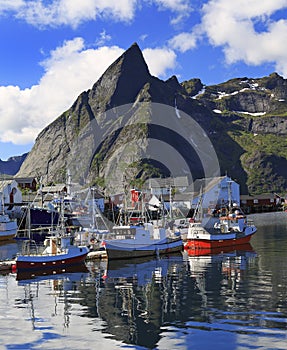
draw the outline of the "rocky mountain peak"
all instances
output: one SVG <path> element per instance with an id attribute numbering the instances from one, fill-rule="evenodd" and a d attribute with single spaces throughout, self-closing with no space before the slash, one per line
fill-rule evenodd
<path id="1" fill-rule="evenodd" d="M 72 106 L 39 134 L 33 148 L 22 165 L 17 176 L 42 176 L 45 183 L 65 181 L 65 175 L 70 164 L 74 164 L 73 179 L 78 180 L 76 174 L 88 184 L 96 184 L 115 193 L 122 191 L 123 179 L 128 177 L 132 180 L 145 169 L 159 176 L 158 170 L 151 162 L 144 164 L 141 154 L 148 154 L 150 139 L 159 140 L 164 144 L 171 145 L 183 155 L 193 172 L 192 176 L 198 179 L 202 172 L 194 173 L 201 168 L 200 160 L 185 143 L 181 136 L 186 134 L 187 128 L 183 120 L 181 111 L 188 115 L 202 127 L 214 147 L 222 169 L 241 184 L 241 192 L 262 191 L 261 176 L 257 176 L 260 168 L 268 167 L 270 171 L 265 174 L 267 189 L 278 192 L 287 187 L 284 170 L 286 166 L 287 102 L 287 80 L 275 73 L 259 79 L 251 78 L 235 78 L 217 85 L 205 86 L 198 77 L 179 83 L 175 75 L 164 81 L 151 75 L 139 46 L 135 43 L 113 62 L 90 90 L 82 92 Z M 156 124 L 152 118 L 160 115 L 169 128 L 156 128 L 150 127 Z M 266 147 L 265 154 L 255 163 L 255 149 Z M 151 113 L 154 105 L 160 106 L 165 113 Z M 177 135 L 170 131 L 177 130 Z M 270 157 L 274 153 L 277 157 Z M 280 163 L 280 167 L 274 166 Z"/>
<path id="2" fill-rule="evenodd" d="M 152 78 L 150 74 L 142 53 L 138 45 L 135 42 L 131 47 L 124 52 L 116 61 L 111 64 L 99 80 L 93 85 L 92 91 L 94 92 L 93 97 L 102 93 L 102 100 L 107 101 L 107 109 L 133 102 L 141 89 L 143 88 L 145 84 L 149 82 Z"/>

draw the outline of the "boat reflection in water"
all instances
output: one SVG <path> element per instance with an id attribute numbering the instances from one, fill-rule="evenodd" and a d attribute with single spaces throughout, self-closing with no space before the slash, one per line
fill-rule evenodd
<path id="1" fill-rule="evenodd" d="M 151 258 L 141 258 L 133 260 L 126 260 L 108 261 L 107 269 L 104 276 L 105 280 L 105 288 L 99 299 L 98 310 L 101 319 L 106 322 L 104 333 L 112 334 L 115 339 L 128 344 L 133 344 L 149 348 L 155 348 L 160 339 L 161 327 L 171 313 L 175 313 L 179 302 L 179 295 L 178 291 L 180 270 L 185 269 L 183 259 L 182 253 L 179 253 L 157 259 Z"/>
<path id="2" fill-rule="evenodd" d="M 51 347 L 60 349 L 63 341 L 61 333 L 55 324 L 60 323 L 65 330 L 74 326 L 71 321 L 71 308 L 74 300 L 77 300 L 77 294 L 80 287 L 89 276 L 89 272 L 85 264 L 66 268 L 65 270 L 56 269 L 53 271 L 44 270 L 34 271 L 23 271 L 15 273 L 16 280 L 19 287 L 22 288 L 22 296 L 15 301 L 18 308 L 26 308 L 29 315 L 25 315 L 25 322 L 31 322 L 33 330 L 42 336 L 38 338 L 33 337 L 33 333 L 29 332 L 25 336 L 25 342 L 15 338 L 16 343 L 11 347 L 19 349 L 31 349 L 36 347 L 45 348 L 47 341 L 55 341 L 58 336 L 59 343 Z M 20 331 L 21 325 L 15 326 L 18 332 L 20 339 L 21 339 Z M 56 337 L 53 332 L 58 333 Z M 50 335 L 48 330 L 52 330 Z"/>
<path id="3" fill-rule="evenodd" d="M 90 348 L 97 343 L 111 345 L 110 349 L 120 347 L 155 349 L 189 348 L 189 344 L 197 342 L 195 348 L 200 348 L 203 331 L 221 330 L 227 338 L 233 335 L 234 339 L 252 326 L 254 315 L 247 296 L 254 292 L 250 288 L 250 280 L 246 276 L 252 269 L 256 254 L 250 244 L 227 250 L 213 251 L 194 250 L 159 258 L 147 258 L 107 261 L 90 261 L 86 263 L 88 271 L 61 272 L 45 276 L 17 275 L 18 285 L 23 286 L 26 298 L 17 302 L 17 306 L 31 305 L 31 319 L 34 329 L 44 334 L 45 328 L 40 320 L 45 319 L 46 327 L 50 327 L 59 337 L 53 337 L 54 348 L 63 349 L 61 345 L 67 334 L 61 328 L 57 328 L 54 324 L 63 324 L 65 329 L 69 328 L 69 333 L 71 348 L 83 349 Z M 38 341 L 31 339 L 28 348 L 41 345 Z M 208 344 L 210 349 L 214 343 L 212 337 Z M 226 341 L 222 335 L 221 348 Z M 46 339 L 43 334 L 42 338 L 43 344 Z M 35 308 L 39 317 L 35 317 Z M 228 330 L 233 326 L 233 332 Z M 89 329 L 83 333 L 82 329 Z M 81 348 L 79 341 L 83 342 Z M 51 301 L 55 301 L 55 307 Z"/>
<path id="4" fill-rule="evenodd" d="M 11 241 L 1 242 L 0 243 L 0 261 L 10 260 L 14 259 L 17 253 L 18 253 L 19 247 L 18 243 L 14 240 L 9 240 Z"/>
<path id="5" fill-rule="evenodd" d="M 105 286 L 100 292 L 97 308 L 99 317 L 107 323 L 103 332 L 113 335 L 113 339 L 119 340 L 126 344 L 131 344 L 148 348 L 155 348 L 165 341 L 167 335 L 169 346 L 176 348 L 181 340 L 168 336 L 168 331 L 163 338 L 163 332 L 171 327 L 170 332 L 175 329 L 189 329 L 188 323 L 194 318 L 205 322 L 218 304 L 219 295 L 225 290 L 227 294 L 234 294 L 240 283 L 243 273 L 251 258 L 257 256 L 250 244 L 218 251 L 195 250 L 182 253 L 181 255 L 158 259 L 144 259 L 133 261 L 128 260 L 118 261 L 109 261 L 104 275 L 105 281 Z M 232 298 L 225 302 L 230 303 Z"/>
<path id="6" fill-rule="evenodd" d="M 72 274 L 71 275 L 80 273 L 80 275 L 85 274 L 85 272 L 88 276 L 89 271 L 87 268 L 86 264 L 84 262 L 80 264 L 63 267 L 58 267 L 42 269 L 35 270 L 29 271 L 31 270 L 21 270 L 16 272 L 16 280 L 18 281 L 22 281 L 31 282 L 38 281 L 46 279 L 61 279 L 63 274 L 63 277 L 68 274 Z"/>
<path id="7" fill-rule="evenodd" d="M 222 266 L 222 271 L 232 269 L 232 265 L 236 270 L 244 270 L 246 262 L 252 257 L 256 257 L 256 253 L 253 249 L 250 243 L 245 243 L 247 244 L 230 247 L 209 249 L 189 249 L 185 251 L 190 267 L 190 271 L 195 273 L 204 271 L 214 263 L 220 263 Z"/>
<path id="8" fill-rule="evenodd" d="M 195 278 L 197 287 L 202 297 L 202 306 L 205 307 L 208 299 L 207 297 L 208 291 L 212 290 L 213 291 L 209 298 L 209 304 L 214 303 L 214 307 L 216 304 L 211 297 L 213 294 L 215 298 L 220 293 L 225 290 L 226 295 L 235 293 L 240 284 L 240 282 L 244 280 L 244 273 L 248 266 L 257 255 L 250 243 L 245 243 L 247 244 L 230 247 L 214 249 L 190 249 L 186 251 L 186 257 L 189 264 L 190 273 L 191 277 Z"/>
<path id="9" fill-rule="evenodd" d="M 129 259 L 119 260 L 114 260 L 108 261 L 106 273 L 104 277 L 106 279 L 106 283 L 113 282 L 120 285 L 122 281 L 123 282 L 131 281 L 138 286 L 144 286 L 152 281 L 153 278 L 157 279 L 158 278 L 166 277 L 169 272 L 171 272 L 178 262 L 182 262 L 182 254 L 180 253 L 175 255 L 173 254 L 169 256 L 158 259 L 146 258 L 138 258 L 134 260 Z"/>

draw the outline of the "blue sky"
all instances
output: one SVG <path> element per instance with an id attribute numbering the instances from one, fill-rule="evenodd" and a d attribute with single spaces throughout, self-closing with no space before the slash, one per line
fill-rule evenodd
<path id="1" fill-rule="evenodd" d="M 135 42 L 140 46 L 151 73 L 164 80 L 175 74 L 181 82 L 193 78 L 200 78 L 203 84 L 209 85 L 219 83 L 235 77 L 244 77 L 257 78 L 268 75 L 275 71 L 284 77 L 287 77 L 287 0 L 190 0 L 49 0 L 45 1 L 25 0 L 0 0 L 0 159 L 5 160 L 9 157 L 19 155 L 30 150 L 39 132 L 71 106 L 80 93 L 91 88 L 111 63 Z"/>

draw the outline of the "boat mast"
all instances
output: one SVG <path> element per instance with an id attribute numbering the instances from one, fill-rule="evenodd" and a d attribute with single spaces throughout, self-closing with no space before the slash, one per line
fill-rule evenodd
<path id="1" fill-rule="evenodd" d="M 4 215 L 5 215 L 5 211 L 4 206 L 5 206 L 4 201 L 4 197 L 3 192 L 0 192 L 1 198 L 1 214 Z"/>
<path id="2" fill-rule="evenodd" d="M 143 190 L 140 191 L 140 195 L 141 211 L 141 217 L 143 220 L 143 222 L 147 222 L 147 217 L 144 205 L 145 205 L 144 202 L 143 194 Z"/>
<path id="3" fill-rule="evenodd" d="M 30 241 L 31 238 L 31 211 L 30 202 L 28 205 L 28 216 L 27 214 L 28 222 L 28 237 Z"/>
<path id="4" fill-rule="evenodd" d="M 94 229 L 95 229 L 95 197 L 94 192 L 95 194 L 95 188 L 93 187 L 91 187 L 92 201 L 92 224 L 91 228 Z"/>
<path id="5" fill-rule="evenodd" d="M 232 212 L 232 188 L 231 190 L 232 182 L 234 181 L 228 181 L 228 211 L 227 215 Z M 227 220 L 228 224 L 228 230 L 230 227 L 230 222 L 231 221 Z"/>
<path id="6" fill-rule="evenodd" d="M 202 209 L 203 197 L 203 193 L 202 186 L 201 186 L 199 195 L 198 202 L 197 202 L 195 210 L 194 209 L 193 219 L 196 219 L 197 214 L 199 214 L 199 220 L 202 221 Z"/>
<path id="7" fill-rule="evenodd" d="M 60 228 L 59 233 L 60 231 L 60 236 L 64 236 L 65 232 L 65 225 L 64 208 L 64 201 L 63 194 L 61 194 L 60 197 L 60 219 L 59 224 L 60 222 Z"/>
<path id="8" fill-rule="evenodd" d="M 233 181 L 228 181 L 228 202 L 229 210 L 231 210 L 232 206 L 232 192 L 231 188 L 232 184 Z"/>
<path id="9" fill-rule="evenodd" d="M 71 186 L 72 188 L 71 177 L 70 171 L 68 168 L 67 171 L 67 196 L 70 197 L 71 195 Z"/>
<path id="10" fill-rule="evenodd" d="M 173 217 L 172 212 L 172 187 L 170 183 L 169 190 L 169 196 L 170 210 L 170 220 L 172 220 L 172 215 Z"/>

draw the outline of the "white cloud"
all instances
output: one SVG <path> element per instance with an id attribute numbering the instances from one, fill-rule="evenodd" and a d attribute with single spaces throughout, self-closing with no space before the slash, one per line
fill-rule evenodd
<path id="1" fill-rule="evenodd" d="M 98 46 L 102 46 L 107 42 L 108 42 L 112 39 L 111 35 L 107 34 L 105 30 L 103 30 L 100 34 L 100 38 L 96 41 L 96 45 Z"/>
<path id="2" fill-rule="evenodd" d="M 170 49 L 166 48 L 162 48 L 150 49 L 149 48 L 143 50 L 143 55 L 148 65 L 150 73 L 155 76 L 160 76 L 164 78 L 166 75 L 166 71 L 175 67 L 176 65 L 176 56 L 175 52 Z"/>
<path id="3" fill-rule="evenodd" d="M 192 31 L 181 33 L 173 37 L 169 42 L 170 47 L 181 52 L 184 52 L 196 48 L 201 39 L 207 38 L 210 44 L 217 47 L 221 47 L 225 55 L 226 63 L 231 64 L 242 61 L 249 65 L 260 65 L 266 63 L 273 63 L 277 72 L 287 77 L 287 52 L 285 48 L 285 44 L 287 40 L 287 21 L 284 17 L 280 19 L 280 11 L 287 8 L 287 0 L 239 0 L 235 1 L 225 0 L 211 0 L 203 5 L 201 23 L 193 27 Z"/>
<path id="4" fill-rule="evenodd" d="M 154 3 L 159 6 L 159 9 L 165 10 L 169 10 L 176 14 L 176 17 L 172 18 L 171 20 L 171 24 L 175 25 L 181 22 L 184 18 L 188 17 L 192 9 L 190 5 L 190 1 L 188 0 L 154 0 Z"/>
<path id="5" fill-rule="evenodd" d="M 194 33 L 189 33 L 185 32 L 177 35 L 170 40 L 169 39 L 169 44 L 173 49 L 178 50 L 181 52 L 185 52 L 196 47 L 197 42 L 198 38 L 197 37 Z"/>
<path id="6" fill-rule="evenodd" d="M 171 19 L 171 24 L 175 25 L 179 23 L 190 14 L 192 10 L 190 4 L 190 0 L 144 0 L 140 1 L 136 0 L 72 0 L 52 0 L 47 3 L 37 0 L 0 0 L 0 13 L 11 11 L 15 12 L 15 16 L 24 20 L 28 23 L 40 27 L 56 27 L 62 25 L 70 26 L 76 28 L 82 23 L 99 18 L 108 18 L 111 20 L 129 22 L 133 20 L 135 15 L 136 9 L 141 8 L 145 4 L 153 3 L 157 6 L 159 10 L 170 10 L 175 15 Z"/>
<path id="7" fill-rule="evenodd" d="M 154 0 L 155 3 L 161 7 L 167 9 L 171 10 L 174 12 L 189 12 L 190 10 L 190 1 L 188 0 Z"/>
<path id="8" fill-rule="evenodd" d="M 39 132 L 63 112 L 68 109 L 82 91 L 89 89 L 98 79 L 113 61 L 121 55 L 124 50 L 116 46 L 85 50 L 83 39 L 77 38 L 73 40 L 65 42 L 63 45 L 52 52 L 50 58 L 43 62 L 42 64 L 45 69 L 45 73 L 38 84 L 33 86 L 29 89 L 22 90 L 16 86 L 0 86 L 0 114 L 1 118 L 0 133 L 0 140 L 6 142 L 11 141 L 18 144 L 23 144 L 34 141 Z"/>
<path id="9" fill-rule="evenodd" d="M 251 1 L 247 0 L 239 0 L 235 2 L 231 2 L 228 0 L 219 0 L 217 1 L 210 1 L 203 6 L 202 29 L 208 37 L 210 42 L 215 46 L 222 46 L 224 51 L 227 63 L 234 63 L 241 60 L 250 65 L 259 65 L 266 62 L 273 62 L 279 67 L 283 64 L 282 60 L 287 61 L 287 53 L 284 44 L 287 38 L 287 21 L 283 19 L 276 21 L 270 17 L 278 11 L 287 8 L 287 0 L 255 0 Z M 261 24 L 262 30 L 255 29 Z M 287 63 L 286 65 L 285 72 L 287 69 Z"/>
<path id="10" fill-rule="evenodd" d="M 35 26 L 43 27 L 50 26 L 54 27 L 62 25 L 67 25 L 75 28 L 80 24 L 86 21 L 93 20 L 99 17 L 108 17 L 111 19 L 118 21 L 131 21 L 134 17 L 137 0 L 119 0 L 115 1 L 111 0 L 57 0 L 53 0 L 46 4 L 42 1 L 34 0 L 27 1 L 23 0 L 0 0 L 0 12 L 14 11 L 16 16 Z"/>
<path id="11" fill-rule="evenodd" d="M 0 14 L 5 12 L 12 11 L 16 11 L 24 5 L 25 5 L 24 0 L 0 0 Z"/>

